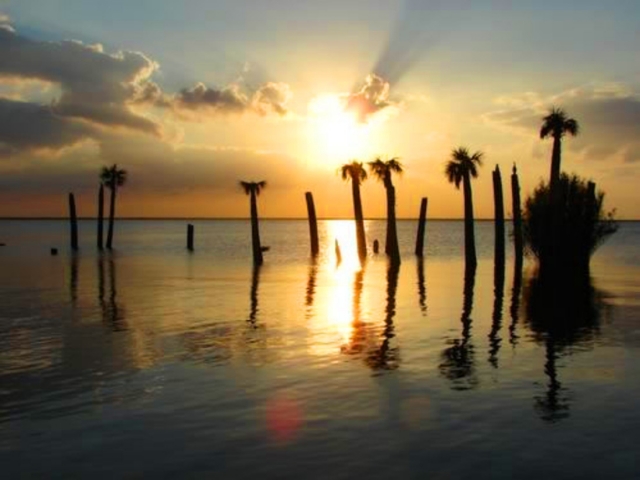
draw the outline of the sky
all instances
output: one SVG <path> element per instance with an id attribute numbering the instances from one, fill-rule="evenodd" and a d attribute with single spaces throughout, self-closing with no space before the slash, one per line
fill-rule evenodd
<path id="1" fill-rule="evenodd" d="M 183 0 L 0 0 L 0 217 L 66 216 L 67 192 L 75 192 L 79 215 L 95 216 L 99 168 L 116 163 L 128 171 L 128 180 L 118 196 L 118 215 L 132 217 L 247 217 L 250 205 L 238 181 L 268 181 L 258 203 L 261 217 L 305 217 L 304 191 L 313 191 L 319 217 L 352 217 L 351 189 L 336 173 L 348 161 L 398 157 L 406 170 L 396 182 L 398 217 L 416 218 L 421 197 L 428 197 L 430 218 L 460 218 L 463 214 L 463 194 L 445 180 L 444 167 L 453 149 L 461 146 L 484 153 L 484 165 L 473 184 L 476 218 L 493 218 L 492 170 L 498 164 L 508 193 L 510 169 L 516 162 L 524 197 L 549 175 L 552 141 L 539 139 L 540 120 L 552 106 L 561 107 L 581 124 L 579 136 L 564 139 L 562 169 L 593 180 L 606 193 L 605 206 L 622 219 L 640 219 L 640 48 L 640 4 L 635 0 L 600 1 L 342 0 Z M 385 217 L 383 185 L 370 177 L 361 187 L 365 217 Z M 506 210 L 511 213 L 511 203 L 507 192 Z"/>

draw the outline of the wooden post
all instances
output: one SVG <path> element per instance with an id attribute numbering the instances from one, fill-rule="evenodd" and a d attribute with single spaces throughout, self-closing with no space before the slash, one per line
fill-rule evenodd
<path id="1" fill-rule="evenodd" d="M 419 257 L 423 257 L 424 245 L 424 239 L 426 223 L 426 217 L 428 202 L 428 198 L 424 197 L 421 201 L 421 205 L 420 210 L 417 236 L 416 243 L 415 254 Z"/>
<path id="2" fill-rule="evenodd" d="M 316 257 L 319 253 L 318 229 L 317 224 L 317 220 L 315 206 L 313 196 L 311 192 L 306 192 L 305 195 L 308 213 L 309 228 L 310 232 L 311 252 L 312 257 Z"/>
<path id="3" fill-rule="evenodd" d="M 496 264 L 504 264 L 505 260 L 505 228 L 504 209 L 503 192 L 500 169 L 497 165 L 495 169 L 492 173 L 493 180 L 494 202 L 495 245 L 494 256 Z"/>
<path id="4" fill-rule="evenodd" d="M 78 250 L 78 231 L 76 210 L 74 194 L 70 192 L 68 198 L 69 204 L 70 226 L 70 240 L 71 248 L 74 252 Z"/>
<path id="5" fill-rule="evenodd" d="M 522 265 L 523 259 L 523 244 L 522 221 L 521 205 L 519 180 L 518 178 L 516 166 L 514 162 L 512 177 L 511 175 L 512 197 L 513 220 L 514 238 L 514 244 L 516 265 Z"/>
<path id="6" fill-rule="evenodd" d="M 193 251 L 194 249 L 194 225 L 188 223 L 187 228 L 187 246 L 188 250 Z"/>
<path id="7" fill-rule="evenodd" d="M 104 187 L 102 183 L 99 188 L 98 201 L 98 208 L 97 231 L 97 246 L 99 250 L 103 250 L 103 228 L 104 206 Z"/>

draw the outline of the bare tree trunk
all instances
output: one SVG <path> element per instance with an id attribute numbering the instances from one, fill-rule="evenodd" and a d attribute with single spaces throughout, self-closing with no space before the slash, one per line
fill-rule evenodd
<path id="1" fill-rule="evenodd" d="M 316 214 L 314 201 L 313 196 L 311 192 L 306 192 L 305 195 L 308 213 L 308 217 L 310 233 L 311 251 L 312 257 L 316 257 L 319 253 L 318 231 Z"/>
<path id="2" fill-rule="evenodd" d="M 70 224 L 70 242 L 71 248 L 74 252 L 78 250 L 78 230 L 76 210 L 74 194 L 69 192 L 68 199 L 69 206 Z"/>
<path id="3" fill-rule="evenodd" d="M 477 261 L 475 245 L 474 224 L 473 204 L 471 182 L 468 172 L 465 172 L 463 179 L 464 196 L 465 232 L 465 262 L 468 268 L 475 268 L 477 264 Z"/>
<path id="4" fill-rule="evenodd" d="M 495 263 L 504 265 L 505 261 L 505 229 L 504 206 L 502 183 L 500 170 L 497 165 L 495 169 L 492 173 L 494 196 L 494 211 L 495 239 L 494 255 Z"/>
<path id="5" fill-rule="evenodd" d="M 104 209 L 104 187 L 102 183 L 99 188 L 98 201 L 98 208 L 97 231 L 97 246 L 99 250 L 103 250 L 103 231 Z"/>
<path id="6" fill-rule="evenodd" d="M 426 197 L 421 199 L 421 204 L 419 218 L 417 237 L 416 241 L 415 254 L 419 257 L 423 257 L 424 245 L 424 239 L 426 223 L 426 219 L 428 200 Z"/>
<path id="7" fill-rule="evenodd" d="M 188 224 L 187 227 L 187 248 L 190 252 L 194 250 L 194 225 L 192 224 Z"/>
<path id="8" fill-rule="evenodd" d="M 117 187 L 114 183 L 111 186 L 110 210 L 109 219 L 108 232 L 107 237 L 106 248 L 110 250 L 112 249 L 113 235 L 115 214 L 116 196 Z"/>
<path id="9" fill-rule="evenodd" d="M 513 222 L 515 257 L 516 265 L 521 267 L 523 262 L 523 244 L 522 221 L 520 190 L 519 181 L 515 165 L 514 164 L 513 171 L 511 178 L 512 194 Z"/>
<path id="10" fill-rule="evenodd" d="M 251 203 L 251 216 L 252 238 L 252 243 L 254 263 L 256 265 L 263 265 L 263 257 L 260 239 L 259 230 L 258 218 L 257 201 L 256 194 L 254 190 L 252 190 L 250 199 Z"/>
<path id="11" fill-rule="evenodd" d="M 367 250 L 362 207 L 359 184 L 352 178 L 352 191 L 354 207 L 354 212 L 356 223 L 356 229 L 359 260 L 363 263 L 367 256 Z"/>

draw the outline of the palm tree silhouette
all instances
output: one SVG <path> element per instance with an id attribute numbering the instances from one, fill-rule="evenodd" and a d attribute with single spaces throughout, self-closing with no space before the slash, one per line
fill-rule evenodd
<path id="1" fill-rule="evenodd" d="M 110 189 L 111 193 L 110 202 L 110 209 L 108 230 L 106 246 L 107 249 L 112 249 L 114 221 L 117 189 L 125 184 L 127 179 L 127 174 L 126 170 L 118 168 L 117 164 L 114 164 L 110 167 L 103 166 L 100 175 L 100 179 L 103 185 Z"/>
<path id="2" fill-rule="evenodd" d="M 479 151 L 470 155 L 467 148 L 461 147 L 452 151 L 451 159 L 446 163 L 445 174 L 449 182 L 454 184 L 458 190 L 463 183 L 465 224 L 465 260 L 468 268 L 474 268 L 477 264 L 474 233 L 474 222 L 473 203 L 471 183 L 471 178 L 478 178 L 478 167 L 482 165 L 482 161 L 483 153 Z"/>
<path id="3" fill-rule="evenodd" d="M 256 265 L 261 265 L 263 261 L 262 249 L 260 241 L 257 204 L 257 199 L 262 189 L 266 188 L 267 184 L 267 181 L 252 182 L 240 181 L 239 183 L 246 195 L 250 195 L 251 227 L 252 227 L 252 243 L 254 263 Z"/>
<path id="4" fill-rule="evenodd" d="M 540 138 L 544 139 L 548 137 L 553 137 L 553 146 L 551 167 L 550 176 L 550 188 L 551 192 L 555 192 L 560 179 L 561 151 L 561 142 L 566 133 L 575 136 L 579 133 L 579 123 L 574 119 L 568 117 L 565 111 L 559 108 L 552 107 L 548 114 L 542 119 L 543 123 L 540 132 Z"/>
<path id="5" fill-rule="evenodd" d="M 367 173 L 363 166 L 362 162 L 354 160 L 351 163 L 345 164 L 341 167 L 340 171 L 342 179 L 346 181 L 351 180 L 354 209 L 354 213 L 356 222 L 356 228 L 358 253 L 361 263 L 366 259 L 367 253 L 362 206 L 360 191 L 360 184 L 367 179 Z"/>
<path id="6" fill-rule="evenodd" d="M 400 255 L 397 235 L 395 205 L 395 188 L 392 182 L 392 173 L 403 174 L 403 169 L 402 165 L 395 157 L 385 161 L 379 158 L 374 161 L 368 163 L 371 174 L 384 184 L 387 200 L 387 224 L 385 252 L 393 263 L 400 263 Z"/>

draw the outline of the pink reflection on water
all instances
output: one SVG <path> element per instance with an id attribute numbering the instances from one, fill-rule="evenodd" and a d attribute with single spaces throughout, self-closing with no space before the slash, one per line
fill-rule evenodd
<path id="1" fill-rule="evenodd" d="M 298 402 L 285 394 L 279 393 L 267 401 L 266 410 L 266 425 L 271 439 L 277 443 L 288 443 L 294 440 L 298 433 L 303 423 L 303 411 Z"/>

